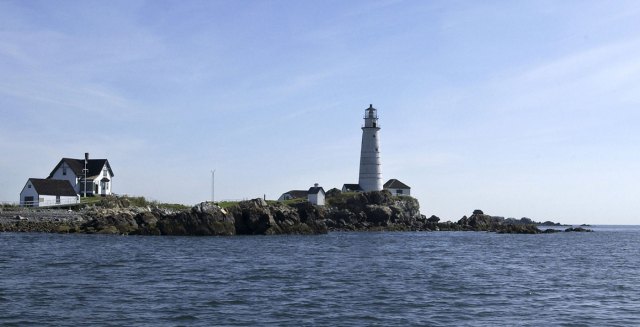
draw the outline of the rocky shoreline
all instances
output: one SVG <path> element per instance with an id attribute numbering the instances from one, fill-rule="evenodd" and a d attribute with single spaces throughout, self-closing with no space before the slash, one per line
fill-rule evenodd
<path id="1" fill-rule="evenodd" d="M 137 235 L 182 235 L 203 236 L 228 235 L 320 234 L 332 231 L 483 231 L 501 233 L 515 233 L 534 234 L 560 232 L 556 229 L 541 230 L 529 219 L 516 220 L 486 215 L 478 209 L 471 216 L 462 218 L 456 222 L 441 222 L 437 216 L 426 217 L 420 214 L 418 201 L 410 197 L 394 197 L 387 191 L 338 195 L 328 199 L 326 206 L 315 206 L 305 202 L 289 204 L 269 203 L 261 199 L 242 201 L 225 209 L 211 202 L 200 203 L 187 210 L 174 210 L 157 207 L 132 207 L 126 199 L 113 197 L 105 201 L 99 206 L 93 206 L 76 210 L 21 208 L 5 209 L 0 212 L 0 232 L 38 232 Z M 581 227 L 565 229 L 565 231 L 591 231 Z"/>

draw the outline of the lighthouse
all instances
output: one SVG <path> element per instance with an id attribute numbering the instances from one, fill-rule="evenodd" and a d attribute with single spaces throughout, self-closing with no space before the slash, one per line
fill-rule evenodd
<path id="1" fill-rule="evenodd" d="M 362 137 L 360 163 L 359 178 L 359 186 L 364 191 L 380 191 L 383 189 L 381 172 L 381 168 L 379 146 L 379 133 L 380 128 L 378 122 L 377 110 L 371 106 L 365 110 L 363 132 Z"/>

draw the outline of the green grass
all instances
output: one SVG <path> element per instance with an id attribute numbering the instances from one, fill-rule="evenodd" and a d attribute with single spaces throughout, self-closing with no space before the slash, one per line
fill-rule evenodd
<path id="1" fill-rule="evenodd" d="M 216 202 L 217 205 L 222 208 L 227 208 L 235 206 L 240 202 L 237 201 L 223 201 L 219 202 Z"/>
<path id="2" fill-rule="evenodd" d="M 308 200 L 305 198 L 303 199 L 297 199 L 287 200 L 283 202 L 278 201 L 274 200 L 266 200 L 267 205 L 276 205 L 280 204 L 291 205 L 299 203 L 305 202 Z M 227 208 L 231 207 L 236 206 L 238 205 L 240 201 L 222 201 L 220 202 L 216 202 L 217 205 L 222 208 Z"/>
<path id="3" fill-rule="evenodd" d="M 347 200 L 348 199 L 356 197 L 359 192 L 342 192 L 330 197 L 326 197 L 326 203 L 331 206 L 345 205 Z"/>
<path id="4" fill-rule="evenodd" d="M 185 204 L 169 203 L 160 203 L 156 201 L 152 201 L 151 204 L 156 207 L 165 209 L 176 210 L 185 210 L 190 209 L 190 206 L 184 205 Z"/>
<path id="5" fill-rule="evenodd" d="M 103 197 L 99 196 L 91 197 L 81 197 L 81 203 L 85 205 L 94 205 L 98 207 L 113 207 L 119 205 L 126 206 L 126 202 L 129 207 L 154 207 L 173 210 L 183 210 L 188 209 L 191 207 L 186 205 L 173 203 L 163 203 L 156 201 L 150 201 L 142 196 L 126 196 L 109 196 Z"/>
<path id="6" fill-rule="evenodd" d="M 121 197 L 129 201 L 130 206 L 139 207 L 144 207 L 152 205 L 152 202 L 147 201 L 145 197 L 141 196 L 124 196 L 126 197 Z"/>
<path id="7" fill-rule="evenodd" d="M 12 211 L 16 210 L 20 208 L 19 205 L 15 204 L 1 204 L 0 207 L 2 210 L 7 211 Z"/>
<path id="8" fill-rule="evenodd" d="M 82 197 L 81 195 L 80 202 L 82 204 L 96 204 L 101 201 L 101 197 L 92 196 L 86 197 Z"/>

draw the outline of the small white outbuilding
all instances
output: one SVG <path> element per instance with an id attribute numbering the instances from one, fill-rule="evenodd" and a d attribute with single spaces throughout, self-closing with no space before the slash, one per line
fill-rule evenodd
<path id="1" fill-rule="evenodd" d="M 391 179 L 385 183 L 383 187 L 383 189 L 388 190 L 392 195 L 397 196 L 410 196 L 410 192 L 411 188 L 407 185 L 396 179 Z"/>
<path id="2" fill-rule="evenodd" d="M 20 194 L 20 206 L 39 207 L 74 204 L 79 203 L 80 200 L 72 185 L 68 180 L 42 179 L 30 178 L 26 183 Z"/>
<path id="3" fill-rule="evenodd" d="M 315 183 L 313 188 L 312 186 L 308 191 L 308 200 L 311 204 L 323 206 L 325 203 L 325 192 L 323 188 L 317 183 Z"/>

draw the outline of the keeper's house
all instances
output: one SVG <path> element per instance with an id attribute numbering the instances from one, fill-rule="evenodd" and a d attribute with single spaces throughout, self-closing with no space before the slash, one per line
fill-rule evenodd
<path id="1" fill-rule="evenodd" d="M 42 207 L 60 205 L 76 204 L 80 202 L 80 198 L 73 188 L 68 180 L 42 179 L 30 178 L 25 185 L 20 194 L 20 205 L 30 207 Z"/>
<path id="2" fill-rule="evenodd" d="M 114 175 L 110 165 L 107 159 L 89 159 L 89 154 L 85 153 L 85 159 L 62 158 L 49 175 L 47 179 L 64 180 L 69 181 L 76 193 L 85 196 L 85 183 L 86 185 L 86 195 L 91 196 L 106 196 L 112 194 L 112 180 Z M 85 171 L 86 173 L 86 184 L 85 181 Z"/>

